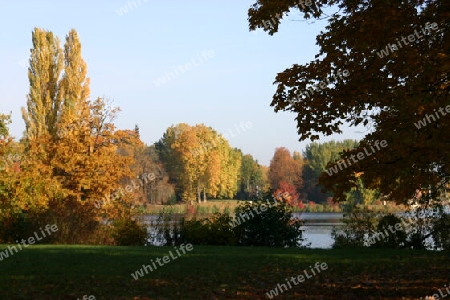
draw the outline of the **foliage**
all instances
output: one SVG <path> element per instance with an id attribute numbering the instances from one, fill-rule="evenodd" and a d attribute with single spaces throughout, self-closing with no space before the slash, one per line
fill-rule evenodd
<path id="1" fill-rule="evenodd" d="M 193 126 L 183 123 L 168 128 L 160 141 L 156 143 L 156 147 L 159 152 L 161 159 L 164 163 L 170 176 L 171 182 L 175 184 L 177 189 L 177 193 L 180 199 L 186 202 L 190 202 L 196 200 L 198 202 L 206 202 L 207 195 L 214 198 L 231 198 L 237 193 L 238 187 L 238 178 L 240 174 L 241 164 L 241 153 L 236 149 L 232 149 L 227 141 L 213 129 L 202 124 Z"/>
<path id="2" fill-rule="evenodd" d="M 381 193 L 400 203 L 406 203 L 418 189 L 423 191 L 443 185 L 450 176 L 450 157 L 448 153 L 450 118 L 446 117 L 450 92 L 450 37 L 450 25 L 449 20 L 450 3 L 446 0 L 426 1 L 406 0 L 353 1 L 333 0 L 313 1 L 313 5 L 300 6 L 296 1 L 282 0 L 277 2 L 269 1 L 255 1 L 248 13 L 250 30 L 262 29 L 272 35 L 278 31 L 280 22 L 291 12 L 298 9 L 306 19 L 328 19 L 328 25 L 316 38 L 319 49 L 315 59 L 305 64 L 293 64 L 290 68 L 279 72 L 275 79 L 276 89 L 271 105 L 277 111 L 290 111 L 296 113 L 297 129 L 301 140 L 309 139 L 318 140 L 321 134 L 328 135 L 341 132 L 344 125 L 355 127 L 360 125 L 367 126 L 367 134 L 356 149 L 345 152 L 342 158 L 349 159 L 366 149 L 372 154 L 332 176 L 322 176 L 321 183 L 332 191 L 336 200 L 345 201 L 345 194 L 355 183 L 356 174 L 363 172 L 364 187 L 380 189 Z M 388 146 L 380 151 L 371 151 L 375 143 L 385 140 Z M 267 25 L 272 16 L 280 16 Z M 330 17 L 328 10 L 336 10 Z"/>
<path id="3" fill-rule="evenodd" d="M 258 164 L 257 160 L 254 160 L 253 155 L 247 154 L 242 156 L 241 161 L 241 171 L 239 180 L 240 182 L 240 190 L 237 196 L 238 199 L 244 200 L 251 199 L 258 196 L 258 193 L 265 192 L 265 188 L 266 184 L 264 178 L 262 166 Z"/>
<path id="4" fill-rule="evenodd" d="M 357 146 L 357 142 L 354 140 L 347 139 L 342 141 L 332 141 L 321 143 L 314 142 L 307 145 L 303 154 L 305 158 L 305 163 L 303 169 L 302 176 L 304 184 L 304 193 L 306 198 L 317 203 L 325 203 L 332 194 L 328 191 L 324 191 L 324 186 L 319 183 L 319 177 L 326 171 L 328 163 L 333 162 L 339 159 L 342 152 L 347 149 L 352 149 Z"/>
<path id="5" fill-rule="evenodd" d="M 138 132 L 136 130 L 120 130 L 116 132 L 117 138 L 117 143 L 119 147 L 117 151 L 124 156 L 133 156 L 134 162 L 131 166 L 132 178 L 141 178 L 149 174 L 154 174 L 154 180 L 145 181 L 145 184 L 140 184 L 139 188 L 135 190 L 132 196 L 132 203 L 135 205 L 158 204 L 168 204 L 173 203 L 176 199 L 175 190 L 173 185 L 169 183 L 169 177 L 162 163 L 159 159 L 157 152 L 154 146 L 147 146 L 140 140 Z M 122 184 L 127 184 L 126 180 L 122 180 Z"/>
<path id="6" fill-rule="evenodd" d="M 351 190 L 346 193 L 346 204 L 349 205 L 355 206 L 356 205 L 368 205 L 374 203 L 380 196 L 378 190 L 370 189 L 365 187 L 361 178 L 357 178 L 355 186 L 351 188 Z"/>
<path id="7" fill-rule="evenodd" d="M 299 202 L 299 195 L 295 186 L 283 181 L 282 181 L 278 184 L 279 188 L 278 189 L 274 191 L 273 195 L 276 200 L 281 201 L 285 201 L 287 205 L 293 206 L 297 206 Z"/>
<path id="8" fill-rule="evenodd" d="M 94 218 L 99 211 L 94 207 L 89 205 L 85 205 L 72 196 L 66 197 L 52 197 L 49 201 L 49 207 L 52 208 L 33 214 L 33 222 L 36 228 L 39 223 L 41 226 L 47 224 L 55 224 L 58 226 L 58 230 L 56 234 L 52 235 L 52 240 L 46 240 L 46 242 L 52 242 L 68 244 L 88 244 L 92 242 L 99 233 L 97 231 L 100 227 L 100 223 Z"/>
<path id="9" fill-rule="evenodd" d="M 152 233 L 150 239 L 152 244 L 157 245 L 179 245 L 183 243 L 191 243 L 197 245 L 227 245 L 285 247 L 301 247 L 303 241 L 301 228 L 303 221 L 296 219 L 292 219 L 292 215 L 293 209 L 284 202 L 277 203 L 273 202 L 271 207 L 267 207 L 267 202 L 263 202 L 261 199 L 257 201 L 246 201 L 239 204 L 235 209 L 234 217 L 230 216 L 230 212 L 227 208 L 222 212 L 215 212 L 212 217 L 200 218 L 195 215 L 189 220 L 189 212 L 182 218 L 177 220 L 176 215 L 170 210 L 163 210 L 160 214 L 156 222 L 152 223 L 151 228 Z M 268 210 L 261 209 L 264 205 Z"/>
<path id="10" fill-rule="evenodd" d="M 333 228 L 331 235 L 334 240 L 333 247 L 334 249 L 343 248 L 362 248 L 367 246 L 367 241 L 368 237 L 373 235 L 376 231 L 377 213 L 361 208 L 354 208 L 344 214 L 343 222 L 345 225 L 341 228 Z"/>
<path id="11" fill-rule="evenodd" d="M 22 114 L 25 122 L 27 138 L 30 139 L 36 138 L 42 135 L 48 135 L 55 136 L 57 131 L 57 124 L 63 102 L 60 77 L 63 70 L 64 56 L 61 48 L 59 39 L 51 32 L 36 27 L 32 33 L 32 43 L 33 47 L 30 52 L 30 62 L 28 70 L 28 75 L 30 86 L 30 90 L 27 96 L 27 109 L 22 108 Z"/>
<path id="12" fill-rule="evenodd" d="M 402 224 L 400 218 L 392 214 L 388 214 L 381 217 L 377 225 L 376 230 L 377 233 L 383 233 L 387 232 L 388 234 L 384 236 L 384 237 L 380 239 L 375 237 L 371 237 L 374 242 L 370 247 L 379 248 L 400 249 L 405 247 L 407 243 L 407 234 L 404 227 L 400 230 L 396 230 L 395 224 Z M 394 232 L 392 232 L 391 228 L 394 228 Z"/>
<path id="13" fill-rule="evenodd" d="M 332 234 L 334 241 L 333 248 L 359 248 L 363 247 L 378 248 L 401 249 L 410 249 L 419 250 L 430 249 L 449 250 L 449 229 L 448 225 L 449 215 L 438 202 L 435 206 L 421 207 L 409 212 L 395 215 L 391 213 L 384 214 L 358 207 L 347 206 L 343 221 L 346 224 L 342 227 L 333 229 Z"/>
<path id="14" fill-rule="evenodd" d="M 0 187 L 9 193 L 8 197 L 1 198 L 5 214 L 27 213 L 37 218 L 35 223 L 56 222 L 61 229 L 56 236 L 57 242 L 74 243 L 86 243 L 95 233 L 102 218 L 110 219 L 126 215 L 131 195 L 122 195 L 120 201 L 110 202 L 99 210 L 93 206 L 100 199 L 107 198 L 120 187 L 120 183 L 130 178 L 133 159 L 119 154 L 120 149 L 126 140 L 121 132 L 116 132 L 113 121 L 120 109 L 112 107 L 111 103 L 100 98 L 90 100 L 89 78 L 87 76 L 87 65 L 82 57 L 80 40 L 76 31 L 71 29 L 65 39 L 64 49 L 60 48 L 59 39 L 51 32 L 36 27 L 32 34 L 33 44 L 28 75 L 30 86 L 26 108 L 22 109 L 23 118 L 26 124 L 26 133 L 20 153 L 23 157 L 14 169 L 5 169 L 4 183 L 0 182 Z"/>
<path id="15" fill-rule="evenodd" d="M 434 220 L 433 225 L 433 240 L 435 244 L 435 247 L 438 248 L 445 250 L 450 250 L 450 214 L 448 213 L 442 213 L 439 217 Z"/>
<path id="16" fill-rule="evenodd" d="M 237 239 L 237 244 L 245 246 L 259 246 L 282 247 L 301 247 L 304 240 L 302 237 L 303 230 L 301 228 L 303 221 L 296 219 L 292 219 L 292 209 L 286 203 L 282 202 L 276 203 L 272 201 L 272 206 L 268 207 L 267 202 L 261 201 L 245 202 L 236 208 L 234 218 L 241 218 L 242 222 L 234 228 Z M 267 210 L 260 209 L 265 205 Z"/>
<path id="17" fill-rule="evenodd" d="M 191 243 L 195 245 L 236 245 L 236 239 L 230 223 L 232 219 L 228 213 L 216 213 L 210 218 L 198 219 L 194 218 L 190 220 L 182 219 L 181 224 L 180 237 L 181 235 L 180 243 Z"/>
<path id="18" fill-rule="evenodd" d="M 15 214 L 7 216 L 3 215 L 0 218 L 0 242 L 5 243 L 15 243 L 15 241 L 21 241 L 21 239 L 27 239 L 32 232 L 33 224 L 29 217 L 23 213 Z"/>
<path id="19" fill-rule="evenodd" d="M 147 244 L 147 230 L 145 226 L 139 224 L 136 220 L 124 219 L 114 220 L 112 234 L 116 244 L 120 246 L 141 246 Z"/>
<path id="20" fill-rule="evenodd" d="M 280 184 L 283 182 L 300 188 L 302 184 L 302 177 L 303 159 L 299 153 L 295 153 L 297 154 L 292 157 L 289 150 L 283 147 L 276 149 L 273 157 L 270 162 L 269 171 L 269 178 L 272 189 L 276 189 L 280 188 Z"/>
<path id="21" fill-rule="evenodd" d="M 9 127 L 8 127 L 11 122 L 11 114 L 6 114 L 0 113 L 0 139 L 3 143 L 9 136 Z"/>

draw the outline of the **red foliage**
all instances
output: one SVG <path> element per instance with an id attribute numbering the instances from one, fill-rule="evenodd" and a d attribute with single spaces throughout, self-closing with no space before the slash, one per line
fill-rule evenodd
<path id="1" fill-rule="evenodd" d="M 279 183 L 279 188 L 274 192 L 274 196 L 276 200 L 280 201 L 284 201 L 288 204 L 293 206 L 298 204 L 299 195 L 295 186 L 283 181 Z"/>
<path id="2" fill-rule="evenodd" d="M 333 208 L 338 206 L 339 204 L 335 202 L 334 203 L 334 198 L 332 197 L 328 197 L 326 201 L 327 201 L 328 206 L 333 207 Z"/>

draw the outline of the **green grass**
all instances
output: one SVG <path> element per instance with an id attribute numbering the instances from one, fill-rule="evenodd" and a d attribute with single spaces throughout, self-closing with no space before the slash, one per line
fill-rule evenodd
<path id="1" fill-rule="evenodd" d="M 311 250 L 234 247 L 195 246 L 192 251 L 158 268 L 136 281 L 130 276 L 144 264 L 150 264 L 150 260 L 165 256 L 174 247 L 132 247 L 35 245 L 18 252 L 0 262 L 0 299 L 82 299 L 82 295 L 93 295 L 98 299 L 269 299 L 265 294 L 279 283 L 285 283 L 285 277 L 297 276 L 316 262 L 327 262 L 328 269 L 285 292 L 274 299 L 418 299 L 435 293 L 449 283 L 450 259 L 448 253 L 440 252 L 380 250 L 365 249 L 357 250 Z M 6 249 L 6 245 L 0 245 L 0 250 Z"/>

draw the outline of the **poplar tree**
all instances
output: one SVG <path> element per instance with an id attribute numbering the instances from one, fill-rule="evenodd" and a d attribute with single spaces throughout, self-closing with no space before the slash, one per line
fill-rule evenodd
<path id="1" fill-rule="evenodd" d="M 87 63 L 82 59 L 81 44 L 77 32 L 72 28 L 66 37 L 66 41 L 64 47 L 64 74 L 61 81 L 61 91 L 63 99 L 62 113 L 62 117 L 60 121 L 60 128 L 64 133 L 68 129 L 76 129 L 80 131 L 85 131 L 89 129 L 88 124 L 84 121 L 89 119 L 90 111 L 89 107 L 90 87 L 89 89 L 90 80 L 87 76 Z"/>
<path id="2" fill-rule="evenodd" d="M 30 174 L 23 183 L 34 186 L 38 178 L 39 187 L 51 188 L 51 193 L 41 189 L 32 196 L 52 208 L 47 211 L 46 221 L 64 224 L 58 234 L 59 241 L 69 242 L 86 241 L 86 237 L 94 233 L 101 215 L 109 217 L 126 216 L 131 194 L 121 195 L 121 201 L 112 202 L 99 209 L 94 206 L 99 199 L 108 198 L 121 187 L 120 182 L 127 182 L 131 175 L 130 167 L 133 159 L 119 154 L 117 150 L 120 146 L 121 142 L 116 133 L 113 121 L 120 110 L 101 98 L 90 100 L 89 79 L 87 75 L 87 65 L 82 57 L 81 44 L 77 33 L 73 28 L 66 37 L 63 51 L 59 45 L 59 40 L 50 32 L 36 28 L 33 33 L 33 46 L 31 53 L 29 73 L 30 87 L 26 109 L 22 109 L 26 127 L 27 155 L 28 161 L 23 174 Z"/>
<path id="3" fill-rule="evenodd" d="M 56 123 L 57 125 L 62 100 L 60 90 L 60 79 L 63 68 L 63 55 L 59 40 L 52 32 L 37 28 L 36 27 L 32 33 L 32 43 L 33 47 L 31 50 L 28 72 L 30 87 L 27 97 L 27 108 L 22 108 L 22 113 L 26 128 L 26 135 L 28 139 L 32 139 L 47 134 L 55 136 L 56 132 Z"/>

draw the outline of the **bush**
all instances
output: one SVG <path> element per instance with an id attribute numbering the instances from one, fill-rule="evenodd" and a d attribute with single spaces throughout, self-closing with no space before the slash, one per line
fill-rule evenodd
<path id="1" fill-rule="evenodd" d="M 116 244 L 120 246 L 137 246 L 146 245 L 148 236 L 147 231 L 145 227 L 139 224 L 134 220 L 126 219 L 121 219 L 113 223 L 112 237 L 113 237 Z"/>
<path id="2" fill-rule="evenodd" d="M 236 239 L 230 223 L 232 220 L 228 212 L 222 213 L 215 213 L 211 219 L 205 218 L 197 220 L 197 219 L 188 220 L 182 219 L 180 227 L 180 238 L 177 242 L 178 244 L 187 243 L 198 245 L 236 245 Z"/>
<path id="3" fill-rule="evenodd" d="M 324 206 L 320 204 L 317 204 L 316 207 L 316 212 L 323 212 L 324 210 Z"/>
<path id="4" fill-rule="evenodd" d="M 210 221 L 207 219 L 201 219 L 197 220 L 195 217 L 191 220 L 187 220 L 183 219 L 181 223 L 181 239 L 187 243 L 198 245 L 208 245 L 208 237 L 210 229 L 209 228 Z"/>
<path id="5" fill-rule="evenodd" d="M 331 234 L 334 240 L 332 248 L 361 248 L 367 246 L 367 238 L 372 235 L 375 231 L 376 217 L 376 213 L 368 210 L 355 208 L 352 210 L 348 209 L 348 213 L 344 214 L 343 222 L 346 224 L 340 228 L 334 228 Z"/>
<path id="6" fill-rule="evenodd" d="M 400 218 L 392 214 L 389 214 L 382 217 L 378 223 L 377 228 L 377 233 L 371 236 L 372 242 L 370 247 L 376 248 L 380 248 L 401 249 L 406 247 L 407 239 L 407 233 L 403 230 L 396 230 L 393 232 L 389 229 L 394 228 L 395 230 L 395 224 L 402 223 Z"/>
<path id="7" fill-rule="evenodd" d="M 343 217 L 345 225 L 341 228 L 332 230 L 332 236 L 334 240 L 333 248 L 356 248 L 360 247 L 383 248 L 429 249 L 433 247 L 443 249 L 449 249 L 450 243 L 450 215 L 444 214 L 439 208 L 425 207 L 416 211 L 412 211 L 403 217 L 398 217 L 392 214 L 376 217 L 381 213 L 359 208 L 355 208 Z M 406 223 L 408 227 L 401 230 L 390 230 L 389 225 L 395 229 L 395 224 L 400 223 L 404 226 L 401 218 L 412 219 Z M 433 237 L 433 243 L 429 240 Z"/>
<path id="8" fill-rule="evenodd" d="M 19 241 L 22 239 L 28 239 L 29 236 L 32 236 L 34 225 L 24 212 L 19 214 L 16 214 L 9 217 L 2 217 L 0 220 L 0 243 L 15 243 L 15 241 Z"/>
<path id="9" fill-rule="evenodd" d="M 292 219 L 291 208 L 282 201 L 275 205 L 273 203 L 269 208 L 267 202 L 255 201 L 256 202 L 240 204 L 237 208 L 234 222 L 236 226 L 233 228 L 239 245 L 250 246 L 290 247 L 301 247 L 303 242 L 301 226 L 303 225 L 303 221 L 296 219 Z M 240 224 L 236 225 L 238 220 L 240 220 Z M 267 208 L 263 211 L 263 207 Z"/>
<path id="10" fill-rule="evenodd" d="M 187 220 L 183 218 L 180 223 L 179 227 L 166 221 L 172 217 L 161 214 L 155 227 L 155 234 L 151 236 L 152 242 L 160 241 L 160 244 L 169 245 L 178 245 L 184 243 L 189 243 L 199 245 L 232 245 L 286 247 L 300 247 L 303 241 L 301 227 L 304 223 L 298 219 L 291 220 L 292 208 L 283 203 L 275 204 L 274 202 L 271 207 L 267 207 L 267 204 L 259 200 L 252 202 L 247 201 L 239 205 L 236 209 L 236 213 L 234 218 L 230 216 L 229 208 L 226 208 L 223 213 L 215 213 L 212 218 L 208 218 Z M 241 216 L 249 216 L 243 220 Z M 262 211 L 262 207 L 267 208 Z"/>

